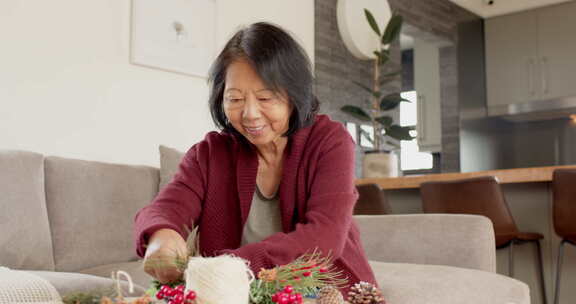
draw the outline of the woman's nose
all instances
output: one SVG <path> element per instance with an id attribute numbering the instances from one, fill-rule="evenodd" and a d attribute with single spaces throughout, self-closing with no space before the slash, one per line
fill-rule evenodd
<path id="1" fill-rule="evenodd" d="M 243 116 L 244 118 L 251 119 L 260 118 L 261 114 L 258 101 L 257 99 L 252 97 L 248 97 L 246 100 L 244 107 Z"/>

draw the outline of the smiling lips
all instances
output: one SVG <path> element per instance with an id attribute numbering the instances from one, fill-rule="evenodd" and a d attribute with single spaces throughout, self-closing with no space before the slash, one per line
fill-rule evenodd
<path id="1" fill-rule="evenodd" d="M 263 133 L 264 126 L 254 127 L 250 127 L 244 126 L 244 128 L 250 135 L 257 136 L 262 135 Z"/>

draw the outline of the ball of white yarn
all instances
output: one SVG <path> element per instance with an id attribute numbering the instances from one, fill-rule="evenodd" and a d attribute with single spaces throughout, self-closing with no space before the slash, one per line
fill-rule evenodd
<path id="1" fill-rule="evenodd" d="M 197 302 L 200 304 L 244 304 L 249 302 L 249 297 L 250 285 L 254 276 L 243 259 L 236 257 L 225 255 L 211 258 L 197 257 L 191 258 L 188 263 L 188 266 L 185 272 L 186 290 L 194 290 L 197 295 Z"/>

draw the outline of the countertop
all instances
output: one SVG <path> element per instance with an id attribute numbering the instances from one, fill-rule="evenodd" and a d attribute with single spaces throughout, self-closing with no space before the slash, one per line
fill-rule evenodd
<path id="1" fill-rule="evenodd" d="M 576 165 L 568 165 L 566 166 L 557 166 L 541 167 L 521 168 L 494 170 L 473 172 L 459 173 L 448 173 L 404 176 L 405 177 L 383 178 L 373 178 L 357 179 L 356 184 L 376 183 L 383 189 L 404 189 L 419 188 L 421 183 L 431 181 L 446 181 L 469 178 L 484 176 L 496 176 L 501 184 L 514 183 L 549 182 L 552 180 L 552 174 L 555 169 L 568 168 L 576 169 Z"/>

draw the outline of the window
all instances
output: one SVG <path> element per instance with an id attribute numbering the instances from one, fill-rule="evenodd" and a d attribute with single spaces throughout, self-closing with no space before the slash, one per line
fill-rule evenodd
<path id="1" fill-rule="evenodd" d="M 409 141 L 401 141 L 401 152 L 400 159 L 402 171 L 422 170 L 433 169 L 433 157 L 431 153 L 425 152 L 420 152 L 419 149 L 417 139 Z M 416 126 L 418 117 L 417 116 L 417 95 L 416 91 L 407 91 L 400 94 L 403 98 L 411 101 L 410 103 L 406 102 L 402 102 L 400 105 L 400 126 Z M 416 136 L 416 131 L 412 131 L 412 135 Z"/>

